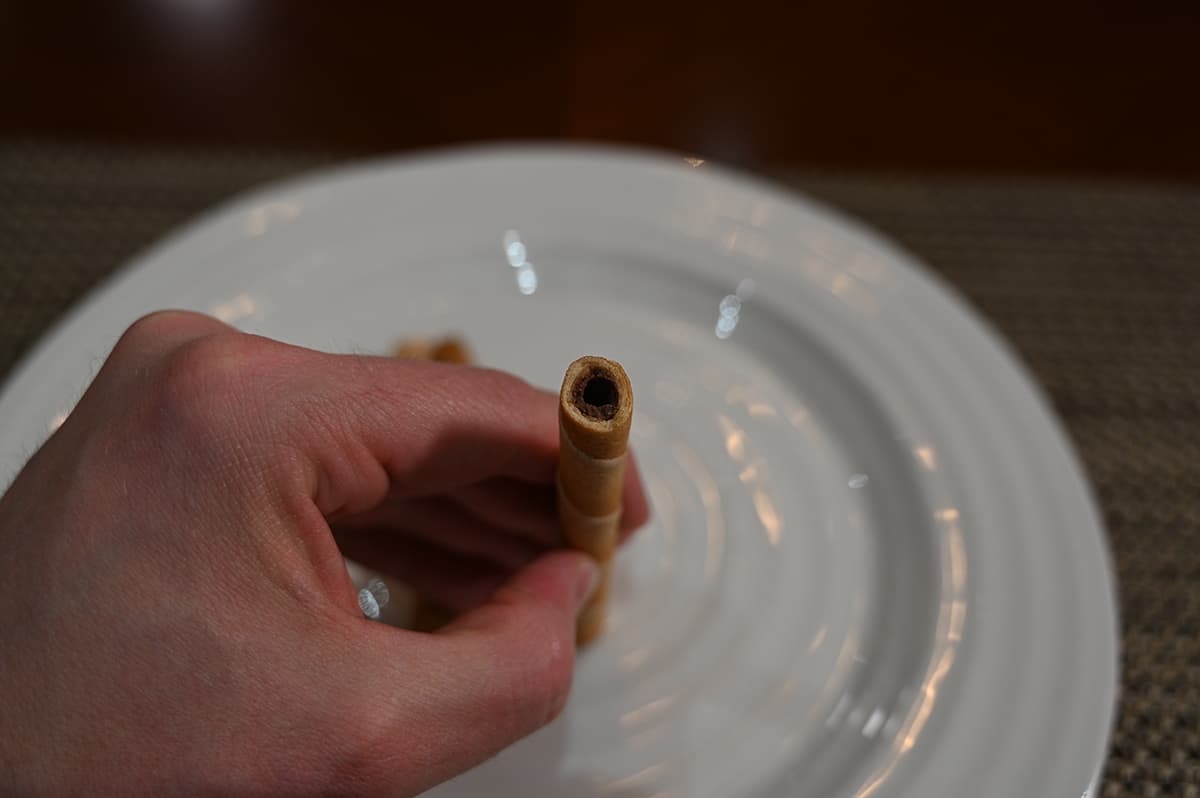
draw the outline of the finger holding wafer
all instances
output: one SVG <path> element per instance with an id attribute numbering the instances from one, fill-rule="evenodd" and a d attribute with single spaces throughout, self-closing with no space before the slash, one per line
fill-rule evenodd
<path id="1" fill-rule="evenodd" d="M 418 338 L 401 341 L 393 351 L 394 356 L 404 359 L 426 360 L 463 365 L 469 365 L 474 361 L 470 350 L 460 338 L 449 336 L 439 340 Z M 412 621 L 412 627 L 418 631 L 432 632 L 446 625 L 455 618 L 455 613 L 419 594 L 415 598 Z"/>
<path id="2" fill-rule="evenodd" d="M 633 390 L 627 375 L 619 363 L 601 357 L 587 356 L 574 361 L 567 369 L 558 397 L 559 457 L 555 480 L 556 510 L 561 533 L 567 545 L 590 555 L 600 566 L 601 579 L 577 621 L 577 642 L 586 643 L 598 636 L 605 623 L 612 559 L 622 538 L 646 519 L 645 499 L 638 484 L 632 492 L 633 511 L 623 519 L 624 485 L 630 478 L 637 482 L 636 467 L 631 465 L 627 448 L 633 408 Z M 442 339 L 412 339 L 401 343 L 394 352 L 399 357 L 465 364 L 473 360 L 462 340 L 451 337 Z M 415 607 L 415 628 L 424 631 L 435 631 L 453 616 L 426 597 L 418 596 Z"/>

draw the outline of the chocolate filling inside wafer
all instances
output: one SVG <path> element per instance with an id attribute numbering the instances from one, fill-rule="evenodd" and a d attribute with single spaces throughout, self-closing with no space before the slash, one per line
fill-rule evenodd
<path id="1" fill-rule="evenodd" d="M 605 373 L 598 369 L 591 369 L 575 381 L 572 391 L 572 403 L 586 417 L 598 420 L 610 420 L 616 415 L 620 399 L 616 383 Z"/>

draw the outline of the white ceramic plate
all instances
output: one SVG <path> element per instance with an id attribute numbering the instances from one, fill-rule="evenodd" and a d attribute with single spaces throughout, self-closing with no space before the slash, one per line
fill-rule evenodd
<path id="1" fill-rule="evenodd" d="M 246 329 L 325 350 L 386 351 L 401 336 L 455 331 L 464 334 L 483 361 L 556 389 L 567 362 L 586 352 L 622 360 L 637 392 L 634 442 L 653 498 L 654 522 L 620 555 L 610 631 L 581 657 L 571 703 L 561 720 L 487 764 L 434 791 L 435 796 L 694 798 L 836 796 L 1005 798 L 1086 795 L 1102 763 L 1114 700 L 1117 664 L 1113 593 L 1100 524 L 1074 457 L 1038 394 L 996 337 L 943 286 L 894 246 L 810 201 L 694 161 L 602 150 L 504 149 L 360 165 L 256 192 L 208 215 L 143 256 L 74 311 L 23 363 L 0 398 L 0 464 L 14 471 L 71 406 L 124 325 L 153 308 L 183 307 L 207 311 Z"/>

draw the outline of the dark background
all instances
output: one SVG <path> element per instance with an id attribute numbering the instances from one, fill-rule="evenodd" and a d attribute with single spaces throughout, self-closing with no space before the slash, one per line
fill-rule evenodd
<path id="1" fill-rule="evenodd" d="M 554 1 L 410 3 L 283 0 L 31 0 L 0 3 L 0 137 L 179 147 L 280 149 L 344 153 L 393 151 L 487 139 L 557 138 L 624 141 L 674 149 L 754 168 L 785 164 L 819 169 L 988 174 L 1058 174 L 1200 181 L 1200 3 L 1050 3 L 836 0 L 814 3 Z"/>

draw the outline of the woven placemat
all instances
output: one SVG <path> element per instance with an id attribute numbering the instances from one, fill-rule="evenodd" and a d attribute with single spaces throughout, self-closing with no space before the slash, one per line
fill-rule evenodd
<path id="1" fill-rule="evenodd" d="M 1121 705 L 1102 792 L 1103 796 L 1200 796 L 1200 189 L 1073 183 L 782 175 L 791 183 L 873 224 L 933 266 L 1009 338 L 1054 402 L 1086 464 L 1106 517 L 1119 580 L 1124 648 Z M 72 302 L 111 270 L 200 210 L 252 185 L 329 163 L 329 157 L 246 152 L 137 152 L 8 141 L 0 144 L 0 376 Z"/>

